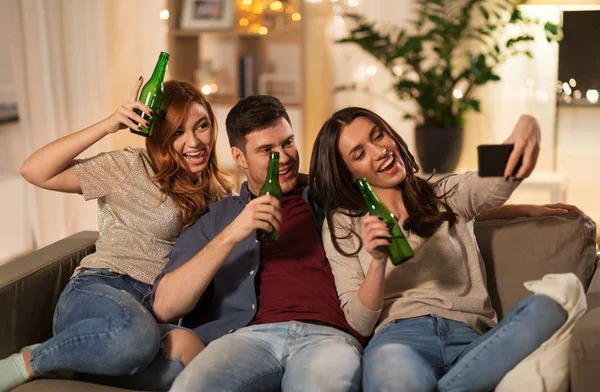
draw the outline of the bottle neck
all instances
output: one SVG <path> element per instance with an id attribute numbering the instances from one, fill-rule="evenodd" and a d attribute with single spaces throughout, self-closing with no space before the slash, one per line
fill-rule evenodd
<path id="1" fill-rule="evenodd" d="M 357 182 L 360 191 L 366 204 L 369 211 L 374 211 L 375 207 L 375 199 L 373 197 L 372 191 L 369 184 L 368 183 L 365 179 L 359 179 Z"/>
<path id="2" fill-rule="evenodd" d="M 270 157 L 267 174 L 267 178 L 266 181 L 272 184 L 279 184 L 279 158 L 278 154 L 274 153 L 272 153 Z"/>
<path id="3" fill-rule="evenodd" d="M 359 186 L 364 199 L 367 205 L 369 212 L 381 216 L 386 216 L 391 215 L 391 211 L 381 202 L 375 193 L 372 189 L 370 185 L 365 179 L 359 180 Z"/>
<path id="4" fill-rule="evenodd" d="M 152 74 L 151 79 L 161 81 L 159 80 L 164 80 L 164 78 L 169 59 L 169 57 L 161 54 L 158 61 Z"/>

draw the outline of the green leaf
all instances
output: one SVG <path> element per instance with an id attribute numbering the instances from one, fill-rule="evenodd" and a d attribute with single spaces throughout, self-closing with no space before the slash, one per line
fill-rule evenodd
<path id="1" fill-rule="evenodd" d="M 490 16 L 490 15 L 486 8 L 482 6 L 479 6 L 479 9 L 482 15 L 486 21 L 488 21 Z"/>
<path id="2" fill-rule="evenodd" d="M 522 14 L 520 10 L 516 8 L 514 8 L 511 15 L 509 23 L 514 23 L 522 20 L 523 18 Z"/>
<path id="3" fill-rule="evenodd" d="M 470 99 L 467 103 L 467 108 L 470 108 L 476 111 L 476 112 L 480 112 L 481 110 L 480 105 L 480 101 L 477 99 Z"/>
<path id="4" fill-rule="evenodd" d="M 410 90 L 417 87 L 417 85 L 414 81 L 408 80 L 400 80 L 396 85 L 396 89 L 399 90 Z"/>
<path id="5" fill-rule="evenodd" d="M 534 41 L 535 39 L 533 36 L 529 35 L 525 35 L 509 39 L 506 43 L 506 47 L 509 48 L 515 44 L 519 42 L 528 41 Z"/>

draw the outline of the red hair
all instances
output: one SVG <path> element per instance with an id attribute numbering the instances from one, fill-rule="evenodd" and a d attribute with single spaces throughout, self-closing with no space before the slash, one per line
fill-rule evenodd
<path id="1" fill-rule="evenodd" d="M 206 212 L 208 204 L 231 194 L 232 185 L 225 174 L 218 167 L 216 151 L 217 131 L 217 122 L 213 111 L 207 100 L 195 86 L 185 81 L 169 81 L 164 84 L 164 96 L 160 111 L 155 120 L 153 133 L 146 141 L 146 148 L 154 166 L 155 174 L 152 179 L 160 184 L 161 189 L 164 194 L 174 200 L 178 208 L 184 229 L 192 225 L 199 216 Z M 212 143 L 207 168 L 200 173 L 197 182 L 192 181 L 185 170 L 178 153 L 174 150 L 173 141 L 175 131 L 179 129 L 183 122 L 189 106 L 193 102 L 200 103 L 207 111 L 212 134 Z"/>

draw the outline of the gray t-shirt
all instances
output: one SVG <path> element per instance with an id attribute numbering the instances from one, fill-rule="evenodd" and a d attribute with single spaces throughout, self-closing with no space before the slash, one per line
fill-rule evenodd
<path id="1" fill-rule="evenodd" d="M 154 174 L 149 156 L 146 149 L 127 149 L 99 154 L 94 157 L 74 160 L 73 168 L 78 177 L 85 200 L 98 199 L 98 215 L 99 237 L 96 243 L 96 252 L 85 257 L 75 272 L 76 275 L 81 268 L 103 268 L 118 273 L 126 274 L 144 283 L 152 284 L 168 261 L 168 254 L 172 248 L 182 227 L 176 204 L 162 193 L 158 184 L 150 179 Z"/>
<path id="2" fill-rule="evenodd" d="M 487 208 L 501 206 L 520 182 L 508 182 L 501 178 L 480 178 L 475 171 L 448 177 L 437 183 L 436 192 L 440 196 L 456 185 L 456 191 L 446 201 L 458 216 L 458 220 L 452 227 L 446 222 L 428 239 L 409 232 L 404 233 L 415 254 L 413 258 L 398 266 L 394 266 L 388 259 L 385 275 L 383 309 L 374 312 L 361 304 L 358 298 L 358 289 L 365 279 L 372 257 L 364 248 L 354 257 L 345 257 L 333 247 L 327 222 L 323 228 L 323 239 L 327 257 L 331 266 L 342 308 L 350 325 L 363 335 L 367 336 L 391 321 L 433 314 L 463 322 L 482 333 L 497 323 L 495 312 L 491 305 L 486 286 L 485 267 L 477 245 L 473 229 L 473 221 L 476 215 Z M 358 235 L 362 235 L 360 218 L 351 218 L 341 213 L 336 213 L 333 218 L 337 237 L 344 237 L 351 226 Z M 355 235 L 339 241 L 340 246 L 347 252 L 355 252 L 359 243 Z M 404 221 L 398 221 L 401 227 Z"/>

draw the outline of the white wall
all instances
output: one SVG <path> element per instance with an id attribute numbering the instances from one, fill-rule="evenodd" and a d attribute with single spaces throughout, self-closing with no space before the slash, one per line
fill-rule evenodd
<path id="1" fill-rule="evenodd" d="M 333 65 L 332 76 L 335 86 L 339 86 L 353 82 L 370 86 L 371 91 L 384 91 L 389 89 L 392 77 L 376 59 L 366 53 L 356 45 L 346 44 L 331 44 Z M 334 99 L 334 111 L 349 106 L 361 106 L 371 109 L 383 117 L 406 141 L 410 150 L 415 152 L 414 135 L 414 122 L 402 120 L 405 110 L 411 111 L 413 104 L 402 102 L 392 93 L 374 96 L 358 92 L 344 92 L 335 94 Z M 378 22 L 382 27 L 391 25 L 401 27 L 406 27 L 412 16 L 412 12 L 415 6 L 413 0 L 360 0 L 356 10 L 367 17 Z M 335 40 L 343 37 L 346 28 L 343 18 L 338 15 L 333 18 L 331 27 L 332 31 L 331 35 Z M 366 69 L 370 66 L 375 66 L 377 70 L 375 75 L 369 76 Z"/>
<path id="2" fill-rule="evenodd" d="M 600 107 L 560 107 L 558 111 L 558 125 L 557 134 L 558 138 L 557 161 L 558 170 L 565 174 L 566 202 L 578 206 L 598 223 L 600 223 L 600 177 L 599 173 L 600 163 Z"/>
<path id="3" fill-rule="evenodd" d="M 146 80 L 150 77 L 158 59 L 159 53 L 166 50 L 167 40 L 166 21 L 159 19 L 159 12 L 165 8 L 165 0 L 105 0 L 106 4 L 107 43 L 110 108 L 114 110 L 127 101 L 130 92 L 140 75 Z M 111 149 L 121 149 L 128 146 L 145 147 L 145 139 L 125 130 L 112 135 L 111 142 Z M 167 73 L 166 79 L 170 78 Z"/>

